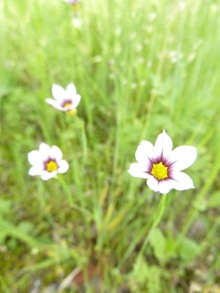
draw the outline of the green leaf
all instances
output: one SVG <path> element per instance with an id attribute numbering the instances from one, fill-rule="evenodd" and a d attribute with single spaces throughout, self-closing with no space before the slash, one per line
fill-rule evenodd
<path id="1" fill-rule="evenodd" d="M 131 274 L 131 278 L 130 279 L 132 280 L 131 287 L 133 288 L 134 292 L 151 292 L 157 293 L 161 292 L 161 276 L 162 272 L 160 268 L 156 266 L 149 266 L 146 262 L 142 256 L 139 256 L 136 262 L 135 262 L 133 270 Z M 141 291 L 141 289 L 146 289 L 143 291 Z"/>
<path id="2" fill-rule="evenodd" d="M 10 212 L 11 208 L 11 201 L 3 199 L 0 199 L 0 217 L 6 215 Z"/>
<path id="3" fill-rule="evenodd" d="M 187 261 L 193 260 L 199 253 L 200 251 L 200 246 L 194 241 L 188 238 L 185 238 L 181 237 L 178 242 L 178 246 L 177 248 L 179 256 L 184 260 Z"/>
<path id="4" fill-rule="evenodd" d="M 1 231 L 0 232 L 0 245 L 3 244 L 4 244 L 5 239 L 8 235 L 7 232 Z"/>
<path id="5" fill-rule="evenodd" d="M 148 282 L 148 292 L 152 292 L 157 293 L 161 292 L 161 279 L 160 281 L 161 275 L 161 269 L 159 267 L 155 266 L 151 266 L 149 267 Z"/>
<path id="6" fill-rule="evenodd" d="M 139 256 L 141 257 L 138 257 L 136 263 L 135 261 L 134 267 L 132 272 L 132 276 L 136 283 L 142 285 L 146 283 L 147 275 L 148 277 L 149 271 L 148 266 L 143 257 Z"/>
<path id="7" fill-rule="evenodd" d="M 206 210 L 207 208 L 207 204 L 206 200 L 202 198 L 201 200 L 201 198 L 199 199 L 193 203 L 194 207 L 198 210 L 202 212 Z"/>
<path id="8" fill-rule="evenodd" d="M 220 206 L 220 192 L 218 191 L 213 194 L 212 195 L 209 200 L 207 205 L 209 209 L 210 208 L 215 208 Z"/>
<path id="9" fill-rule="evenodd" d="M 167 259 L 174 258 L 178 257 L 177 256 L 177 246 L 176 239 L 168 238 L 166 240 L 166 246 L 165 251 L 166 249 L 166 255 Z"/>
<path id="10" fill-rule="evenodd" d="M 163 264 L 165 263 L 167 259 L 166 252 L 166 240 L 163 234 L 160 229 L 156 228 L 152 231 L 152 232 L 150 236 L 149 241 L 152 247 L 153 247 L 154 253 L 157 259 Z"/>
<path id="11" fill-rule="evenodd" d="M 34 225 L 31 223 L 27 221 L 25 221 L 21 222 L 18 226 L 18 230 L 22 232 L 22 233 L 26 233 L 27 234 L 31 232 L 34 228 Z"/>

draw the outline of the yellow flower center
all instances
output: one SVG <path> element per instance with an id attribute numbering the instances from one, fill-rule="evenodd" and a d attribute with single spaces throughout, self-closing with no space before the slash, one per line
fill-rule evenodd
<path id="1" fill-rule="evenodd" d="M 160 180 L 164 179 L 168 177 L 168 167 L 164 166 L 164 165 L 161 161 L 160 163 L 154 164 L 153 165 L 151 172 L 151 174 L 159 180 Z"/>
<path id="2" fill-rule="evenodd" d="M 52 172 L 58 169 L 58 166 L 56 162 L 52 160 L 46 163 L 46 169 L 48 172 Z"/>
<path id="3" fill-rule="evenodd" d="M 72 105 L 72 103 L 70 102 L 65 102 L 64 105 L 64 107 L 71 107 Z"/>

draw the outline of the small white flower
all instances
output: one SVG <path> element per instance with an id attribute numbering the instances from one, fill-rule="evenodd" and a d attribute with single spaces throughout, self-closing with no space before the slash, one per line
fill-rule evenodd
<path id="1" fill-rule="evenodd" d="M 158 135 L 157 139 L 154 146 L 150 142 L 146 141 L 142 141 L 138 147 L 135 154 L 136 159 L 138 163 L 131 164 L 128 171 L 132 176 L 147 179 L 147 184 L 149 188 L 156 192 L 167 194 L 171 189 L 182 190 L 186 190 L 194 187 L 192 179 L 186 174 L 181 171 L 187 168 L 195 162 L 197 155 L 197 151 L 195 147 L 191 146 L 180 146 L 172 150 L 173 146 L 172 140 L 164 131 Z"/>
<path id="2" fill-rule="evenodd" d="M 71 4 L 75 5 L 79 3 L 81 1 L 79 0 L 64 0 L 65 2 Z"/>
<path id="3" fill-rule="evenodd" d="M 171 61 L 171 63 L 177 63 L 179 61 L 183 58 L 183 54 L 181 52 L 173 51 L 175 50 L 169 52 L 169 57 Z"/>
<path id="4" fill-rule="evenodd" d="M 81 19 L 76 15 L 72 18 L 72 24 L 75 28 L 80 29 L 83 23 Z"/>
<path id="5" fill-rule="evenodd" d="M 62 153 L 60 149 L 56 146 L 51 147 L 45 143 L 41 143 L 39 149 L 40 150 L 34 150 L 28 153 L 28 159 L 29 163 L 33 166 L 30 169 L 28 174 L 32 176 L 40 175 L 42 180 L 47 180 L 54 177 L 59 173 L 64 173 L 69 169 L 69 165 L 66 161 L 62 159 Z"/>
<path id="6" fill-rule="evenodd" d="M 54 99 L 49 98 L 45 100 L 47 103 L 58 109 L 62 111 L 65 111 L 73 114 L 74 113 L 76 112 L 76 107 L 78 106 L 81 99 L 81 96 L 78 94 L 77 93 L 75 86 L 73 83 L 71 83 L 67 85 L 66 89 L 65 89 L 59 85 L 53 84 L 52 87 L 52 94 L 54 98 Z"/>

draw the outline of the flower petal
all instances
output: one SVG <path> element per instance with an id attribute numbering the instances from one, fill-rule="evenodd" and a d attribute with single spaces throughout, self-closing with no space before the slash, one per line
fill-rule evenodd
<path id="1" fill-rule="evenodd" d="M 189 189 L 194 188 L 194 185 L 192 179 L 185 173 L 181 172 L 177 172 L 173 174 L 173 180 L 170 180 L 173 188 L 177 190 L 185 190 Z"/>
<path id="2" fill-rule="evenodd" d="M 31 177 L 32 176 L 41 175 L 41 174 L 43 171 L 43 165 L 40 166 L 40 165 L 36 166 L 31 167 L 28 173 Z"/>
<path id="3" fill-rule="evenodd" d="M 47 180 L 48 180 L 56 176 L 57 175 L 57 171 L 49 172 L 45 170 L 46 171 L 43 171 L 41 175 L 41 179 L 46 181 Z"/>
<path id="4" fill-rule="evenodd" d="M 153 145 L 149 142 L 144 140 L 144 141 L 141 142 L 136 151 L 135 155 L 136 159 L 139 163 L 143 163 L 148 165 L 151 159 L 153 159 L 153 149 L 154 149 Z"/>
<path id="5" fill-rule="evenodd" d="M 45 100 L 46 102 L 47 103 L 60 110 L 64 111 L 64 109 L 57 100 L 51 99 L 49 98 Z"/>
<path id="6" fill-rule="evenodd" d="M 41 153 L 42 161 L 46 161 L 49 157 L 50 150 L 50 146 L 45 143 L 41 143 L 39 147 L 39 152 Z"/>
<path id="7" fill-rule="evenodd" d="M 191 146 L 179 146 L 173 150 L 170 156 L 170 161 L 174 163 L 173 164 L 172 166 L 175 171 L 180 171 L 185 169 L 192 165 L 196 159 L 197 155 L 197 151 L 195 147 Z"/>
<path id="8" fill-rule="evenodd" d="M 55 146 L 52 146 L 50 149 L 49 153 L 49 157 L 57 160 L 57 161 L 61 160 L 63 155 L 62 156 L 62 152 L 59 147 Z"/>
<path id="9" fill-rule="evenodd" d="M 156 192 L 159 192 L 163 194 L 167 194 L 172 188 L 172 186 L 170 180 L 158 180 L 153 176 L 152 176 L 147 180 L 147 184 L 150 189 Z"/>
<path id="10" fill-rule="evenodd" d="M 166 133 L 165 130 L 160 134 L 159 134 L 155 143 L 154 150 L 154 152 L 155 156 L 160 158 L 161 156 L 168 159 L 169 156 L 172 150 L 173 145 L 172 140 Z"/>
<path id="11" fill-rule="evenodd" d="M 65 100 L 66 94 L 66 92 L 64 88 L 59 85 L 53 84 L 52 87 L 52 94 L 55 100 L 59 101 L 60 102 L 64 100 Z"/>
<path id="12" fill-rule="evenodd" d="M 129 171 L 128 169 L 129 174 L 133 176 L 138 178 L 142 178 L 146 179 L 149 178 L 150 175 L 147 173 L 146 172 L 147 167 L 145 165 L 138 163 L 132 163 L 130 166 Z"/>
<path id="13" fill-rule="evenodd" d="M 71 100 L 72 100 L 72 104 L 73 108 L 75 108 L 79 105 L 81 98 L 82 97 L 78 94 L 74 96 Z"/>
<path id="14" fill-rule="evenodd" d="M 66 96 L 67 98 L 71 98 L 71 97 L 76 95 L 77 92 L 76 89 L 75 85 L 72 83 L 71 83 L 67 85 L 66 90 Z"/>
<path id="15" fill-rule="evenodd" d="M 40 152 L 38 150 L 34 150 L 28 153 L 28 160 L 31 165 L 35 165 L 39 164 L 40 161 L 42 161 L 42 157 Z"/>
<path id="16" fill-rule="evenodd" d="M 169 193 L 169 191 L 173 188 L 172 185 L 171 180 L 162 180 L 160 181 L 159 182 L 159 189 L 158 191 L 163 194 L 165 194 Z"/>
<path id="17" fill-rule="evenodd" d="M 59 163 L 59 167 L 58 172 L 60 173 L 64 173 L 69 169 L 69 165 L 65 160 L 61 160 Z"/>
<path id="18" fill-rule="evenodd" d="M 159 185 L 158 181 L 154 176 L 150 176 L 148 180 L 147 179 L 147 184 L 150 189 L 156 192 L 160 191 L 159 190 Z"/>
<path id="19" fill-rule="evenodd" d="M 49 154 L 50 150 L 50 146 L 45 143 L 41 142 L 43 143 L 40 143 L 39 149 L 40 153 L 45 153 Z"/>

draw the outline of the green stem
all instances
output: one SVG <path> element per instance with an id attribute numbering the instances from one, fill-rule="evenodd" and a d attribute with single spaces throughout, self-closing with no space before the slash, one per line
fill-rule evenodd
<path id="1" fill-rule="evenodd" d="M 152 234 L 155 229 L 159 224 L 160 223 L 163 216 L 166 204 L 166 198 L 167 198 L 166 194 L 163 194 L 161 197 L 159 205 L 157 210 L 156 213 L 153 223 L 145 240 L 143 244 L 140 252 L 140 256 L 142 256 L 144 252 Z"/>
<path id="2" fill-rule="evenodd" d="M 66 183 L 64 181 L 62 177 L 63 176 L 57 176 L 58 181 L 62 184 L 61 185 L 69 200 L 70 207 L 74 208 L 75 210 L 79 211 L 85 215 L 90 215 L 90 212 L 86 209 L 79 206 L 73 203 L 73 200 L 71 191 L 68 187 Z"/>
<path id="3" fill-rule="evenodd" d="M 166 204 L 166 195 L 162 195 L 160 201 L 159 205 L 156 212 L 153 223 L 145 240 L 143 245 L 142 246 L 139 256 L 142 256 L 152 234 L 152 233 L 154 230 L 159 224 L 162 218 Z M 127 259 L 128 259 L 132 252 L 135 248 L 137 244 L 142 238 L 146 233 L 146 228 L 144 227 L 138 234 L 137 236 L 131 244 L 130 246 L 125 253 L 120 262 L 120 267 L 123 267 Z"/>

